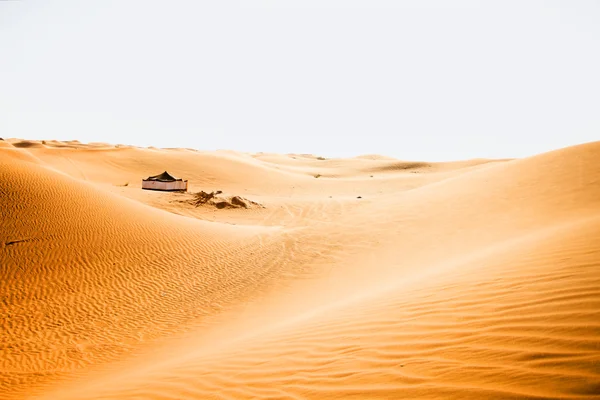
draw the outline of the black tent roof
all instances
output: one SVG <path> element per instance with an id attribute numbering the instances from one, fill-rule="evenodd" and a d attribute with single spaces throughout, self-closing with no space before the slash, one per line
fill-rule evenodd
<path id="1" fill-rule="evenodd" d="M 166 171 L 164 171 L 164 172 L 158 175 L 149 177 L 144 181 L 154 181 L 167 182 L 182 181 L 182 179 L 178 178 L 176 178 L 171 175 Z"/>

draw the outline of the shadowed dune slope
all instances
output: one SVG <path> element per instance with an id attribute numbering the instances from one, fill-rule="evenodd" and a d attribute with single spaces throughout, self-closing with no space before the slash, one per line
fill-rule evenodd
<path id="1" fill-rule="evenodd" d="M 12 142 L 12 145 L 16 148 L 44 148 L 44 146 L 41 142 L 37 141 L 19 141 L 15 142 Z"/>
<path id="2" fill-rule="evenodd" d="M 407 175 L 403 168 L 386 171 L 391 178 L 382 190 L 368 180 L 370 196 L 337 200 L 318 195 L 318 189 L 347 192 L 349 183 L 331 179 L 316 184 L 304 175 L 257 164 L 256 168 L 273 171 L 274 182 L 254 181 L 251 190 L 277 193 L 277 185 L 293 185 L 299 189 L 276 209 L 267 210 L 262 225 L 241 227 L 176 216 L 107 192 L 100 186 L 69 177 L 17 156 L 0 158 L 0 189 L 3 213 L 0 246 L 3 265 L 1 286 L 3 325 L 1 390 L 8 395 L 50 399 L 145 398 L 157 399 L 320 398 L 561 398 L 580 399 L 597 398 L 600 388 L 600 148 L 600 141 L 526 158 L 446 172 L 408 188 L 394 179 Z M 127 158 L 134 154 L 146 166 L 154 150 L 114 149 L 100 162 L 77 155 L 89 178 L 95 166 L 139 174 L 139 166 Z M 241 181 L 234 172 L 245 173 L 255 160 L 219 152 L 210 154 L 215 179 Z M 64 149 L 30 149 L 48 168 L 65 169 Z M 351 172 L 361 160 L 336 160 L 338 169 Z M 158 166 L 170 159 L 164 151 L 154 163 Z M 28 150 L 4 150 L 7 155 Z M 143 354 L 131 353 L 143 344 Z M 187 167 L 194 173 L 195 158 Z"/>
<path id="3" fill-rule="evenodd" d="M 233 299 L 239 300 L 268 281 L 268 277 L 277 273 L 277 265 L 270 269 L 252 268 L 266 265 L 266 259 L 278 255 L 270 243 L 278 229 L 257 227 L 247 228 L 206 222 L 181 217 L 103 192 L 92 186 L 26 161 L 11 151 L 0 155 L 0 192 L 1 202 L 0 257 L 2 267 L 0 274 L 0 314 L 2 330 L 0 393 L 19 386 L 25 386 L 90 363 L 113 358 L 139 343 L 175 331 L 185 321 L 209 315 L 225 307 Z M 254 252 L 257 247 L 263 249 L 262 253 Z"/>

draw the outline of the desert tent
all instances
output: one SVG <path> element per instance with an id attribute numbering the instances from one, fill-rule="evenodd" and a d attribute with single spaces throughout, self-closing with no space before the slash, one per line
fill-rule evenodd
<path id="1" fill-rule="evenodd" d="M 155 176 L 151 176 L 147 178 L 142 180 L 142 189 L 154 190 L 169 191 L 187 191 L 188 181 L 180 178 L 176 178 L 171 175 L 166 171 L 160 174 Z"/>

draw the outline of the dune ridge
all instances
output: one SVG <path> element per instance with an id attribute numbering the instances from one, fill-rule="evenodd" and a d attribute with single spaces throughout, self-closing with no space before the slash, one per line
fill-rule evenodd
<path id="1" fill-rule="evenodd" d="M 596 398 L 600 390 L 600 246 L 600 142 L 575 146 L 519 160 L 477 160 L 449 163 L 408 163 L 381 157 L 327 160 L 306 156 L 105 147 L 93 148 L 70 141 L 68 147 L 59 144 L 0 148 L 0 193 L 2 197 L 2 228 L 0 232 L 3 331 L 0 394 L 8 398 L 438 398 Z M 221 189 L 256 200 L 266 208 L 237 210 L 198 210 L 181 201 L 183 195 L 139 191 L 139 179 L 167 165 L 202 191 Z"/>

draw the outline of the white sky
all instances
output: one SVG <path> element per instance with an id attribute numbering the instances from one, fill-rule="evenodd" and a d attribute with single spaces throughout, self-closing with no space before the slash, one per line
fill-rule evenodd
<path id="1" fill-rule="evenodd" d="M 521 157 L 561 147 L 600 139 L 600 1 L 383 1 L 379 0 L 261 1 L 153 1 L 149 0 L 53 1 L 0 1 L 0 137 L 93 141 L 149 146 L 315 154 L 333 157 L 376 153 L 411 160 L 445 160 L 481 157 Z"/>

